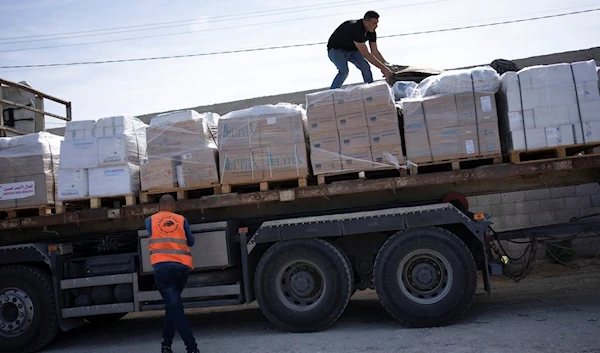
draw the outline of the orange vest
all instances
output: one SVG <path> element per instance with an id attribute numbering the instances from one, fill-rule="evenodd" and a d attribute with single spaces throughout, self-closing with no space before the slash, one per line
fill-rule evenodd
<path id="1" fill-rule="evenodd" d="M 162 262 L 176 262 L 181 263 L 193 269 L 193 263 L 190 249 L 187 243 L 187 239 L 184 227 L 184 217 L 174 213 L 166 211 L 161 211 L 151 216 L 152 235 L 149 239 L 149 244 L 150 260 L 152 265 Z"/>

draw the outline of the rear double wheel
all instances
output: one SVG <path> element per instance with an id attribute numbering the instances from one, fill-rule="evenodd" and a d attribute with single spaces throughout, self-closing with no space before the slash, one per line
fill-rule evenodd
<path id="1" fill-rule="evenodd" d="M 311 332 L 323 330 L 335 322 L 344 311 L 352 294 L 353 282 L 352 270 L 344 254 L 335 245 L 320 239 L 307 239 L 280 242 L 271 246 L 262 257 L 257 267 L 254 284 L 256 297 L 262 311 L 270 321 L 283 330 L 291 332 Z"/>
<path id="2" fill-rule="evenodd" d="M 459 318 L 469 307 L 474 297 L 477 283 L 477 268 L 471 252 L 457 236 L 446 230 L 438 228 L 426 228 L 400 232 L 391 237 L 382 247 L 377 256 L 374 268 L 375 284 L 376 290 L 382 304 L 392 316 L 407 326 L 418 327 L 440 326 L 448 324 Z"/>

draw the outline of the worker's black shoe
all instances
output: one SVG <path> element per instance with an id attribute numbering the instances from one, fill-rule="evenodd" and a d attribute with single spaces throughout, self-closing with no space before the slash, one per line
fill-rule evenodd
<path id="1" fill-rule="evenodd" d="M 199 349 L 197 348 L 191 351 L 188 351 L 188 353 L 200 353 Z"/>
<path id="2" fill-rule="evenodd" d="M 170 348 L 172 347 L 166 346 L 162 346 L 162 348 L 161 353 L 173 353 L 172 349 Z"/>

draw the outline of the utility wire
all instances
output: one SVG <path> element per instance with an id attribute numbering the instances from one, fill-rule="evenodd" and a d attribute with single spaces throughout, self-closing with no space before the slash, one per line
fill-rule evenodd
<path id="1" fill-rule="evenodd" d="M 216 22 L 236 21 L 239 20 L 267 16 L 264 14 L 241 17 L 221 19 L 215 21 L 220 17 L 212 17 L 208 20 L 193 20 L 193 22 L 185 19 L 186 23 L 177 22 L 177 24 L 171 24 L 146 28 L 125 29 L 125 30 L 112 31 L 103 33 L 77 34 L 77 32 L 72 32 L 73 35 L 54 38 L 42 38 L 4 42 L 0 42 L 0 45 L 16 44 L 47 41 L 77 38 L 102 36 L 125 33 L 145 31 L 161 29 L 206 24 Z M 317 5 L 311 5 L 315 8 L 298 9 L 305 6 L 290 8 L 296 10 L 273 13 L 268 13 L 269 16 L 310 11 L 320 10 L 339 7 L 342 6 L 352 6 L 347 4 L 349 2 L 356 3 L 357 0 L 340 2 L 344 5 L 339 5 L 340 1 L 332 3 L 336 5 L 321 4 Z M 380 2 L 389 0 L 371 0 L 357 3 L 361 5 L 368 3 Z M 439 0 L 422 3 L 427 4 L 448 1 L 446 0 Z M 288 22 L 289 20 L 284 21 L 279 21 L 274 23 Z M 240 27 L 227 27 L 222 29 L 236 28 Z M 181 34 L 191 32 L 187 31 L 185 32 L 180 32 Z M 251 25 L 243 25 L 245 26 L 252 26 Z M 89 31 L 79 32 L 84 33 Z"/>
<path id="2" fill-rule="evenodd" d="M 87 42 L 39 47 L 16 49 L 1 50 L 0 53 L 26 51 L 46 49 L 51 49 L 86 45 L 128 41 L 142 39 L 157 38 L 203 32 L 211 32 L 215 31 L 233 29 L 265 25 L 272 24 L 287 23 L 295 21 L 304 21 L 308 18 L 297 18 L 295 19 L 291 19 L 274 21 L 258 23 L 216 28 L 170 33 L 147 36 L 132 37 L 128 38 Z M 438 0 L 425 3 L 415 3 L 379 8 L 382 9 L 388 9 L 401 8 L 441 2 L 446 0 Z M 356 12 L 349 12 L 345 13 L 341 13 L 317 16 L 312 16 L 307 19 L 314 19 L 339 16 L 342 15 L 353 14 Z"/>
<path id="3" fill-rule="evenodd" d="M 40 64 L 22 65 L 0 66 L 0 69 L 31 68 L 85 65 L 147 61 L 171 59 L 208 56 L 231 54 L 247 52 L 256 52 L 280 49 L 296 48 L 323 45 L 327 42 L 315 42 L 313 43 L 308 43 L 257 48 L 222 51 L 179 55 L 138 58 L 98 61 L 86 61 L 66 63 Z M 558 14 L 506 21 L 496 22 L 491 23 L 442 29 L 396 34 L 380 36 L 380 38 L 388 38 L 408 36 L 446 32 L 470 29 L 488 27 L 533 21 L 552 18 L 562 17 L 579 14 L 600 11 L 599 8 L 584 10 Z"/>
<path id="4" fill-rule="evenodd" d="M 200 21 L 197 19 L 185 19 L 183 20 L 172 21 L 166 22 L 152 23 L 136 25 L 114 27 L 99 29 L 64 32 L 48 34 L 43 34 L 13 37 L 8 37 L 0 38 L 0 41 L 22 39 L 41 37 L 48 37 L 65 35 L 87 33 L 99 32 L 126 29 L 164 25 L 187 23 L 193 22 L 192 23 Z M 240 16 L 261 14 L 262 15 L 270 14 L 272 12 L 277 12 L 287 10 L 303 9 L 304 8 L 334 4 L 353 3 L 362 4 L 366 2 L 359 2 L 359 0 L 344 0 L 318 4 L 282 8 L 241 13 L 228 15 L 210 16 L 211 19 L 221 19 Z M 374 1 L 367 1 L 366 3 L 380 1 L 387 1 L 385 0 L 378 0 Z"/>

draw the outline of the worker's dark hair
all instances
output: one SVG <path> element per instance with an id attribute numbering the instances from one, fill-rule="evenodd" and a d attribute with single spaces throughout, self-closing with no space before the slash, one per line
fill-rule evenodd
<path id="1" fill-rule="evenodd" d="M 175 200 L 172 195 L 167 194 L 162 196 L 161 197 L 159 200 L 159 209 L 162 210 L 167 209 L 165 210 L 170 210 L 173 206 L 175 202 Z"/>
<path id="2" fill-rule="evenodd" d="M 380 17 L 378 13 L 374 11 L 369 11 L 365 13 L 364 18 L 366 20 L 375 19 L 379 19 L 379 17 Z"/>

